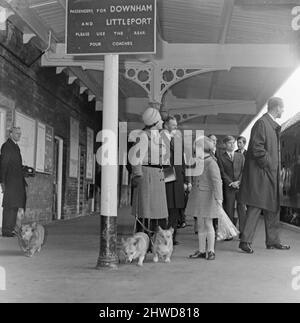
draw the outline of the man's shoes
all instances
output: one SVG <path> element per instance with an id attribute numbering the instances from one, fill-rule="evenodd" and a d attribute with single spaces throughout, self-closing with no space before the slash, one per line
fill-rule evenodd
<path id="1" fill-rule="evenodd" d="M 231 238 L 228 238 L 223 241 L 232 241 L 233 240 L 232 236 Z"/>
<path id="2" fill-rule="evenodd" d="M 192 259 L 200 258 L 205 259 L 206 259 L 206 252 L 202 253 L 198 250 L 193 254 L 188 257 Z"/>
<path id="3" fill-rule="evenodd" d="M 290 250 L 290 246 L 288 245 L 283 245 L 279 243 L 280 244 L 268 245 L 265 247 L 270 250 L 272 249 L 283 250 Z"/>
<path id="4" fill-rule="evenodd" d="M 179 242 L 177 240 L 173 240 L 173 245 L 179 245 Z"/>
<path id="5" fill-rule="evenodd" d="M 253 254 L 254 253 L 253 249 L 252 249 L 250 244 L 246 242 L 240 242 L 239 247 L 241 250 L 249 254 Z"/>

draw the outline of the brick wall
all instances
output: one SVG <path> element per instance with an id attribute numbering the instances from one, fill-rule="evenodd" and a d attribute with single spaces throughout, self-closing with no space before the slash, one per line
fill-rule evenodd
<path id="1" fill-rule="evenodd" d="M 67 76 L 63 73 L 57 75 L 55 68 L 40 67 L 40 58 L 35 63 L 31 64 L 41 53 L 36 47 L 33 40 L 28 44 L 22 45 L 22 33 L 8 21 L 7 31 L 0 31 L 0 94 L 14 102 L 14 108 L 7 107 L 7 128 L 11 127 L 14 109 L 53 127 L 55 136 L 59 136 L 64 140 L 63 177 L 63 218 L 71 218 L 77 216 L 76 212 L 77 206 L 77 179 L 69 178 L 70 122 L 71 115 L 80 122 L 80 145 L 86 149 L 86 127 L 93 128 L 95 135 L 99 130 L 102 123 L 100 112 L 95 112 L 95 101 L 89 102 L 86 94 L 80 95 L 77 81 L 71 85 L 67 85 Z M 45 223 L 52 221 L 53 197 L 53 175 L 37 173 L 36 177 L 27 179 L 28 185 L 28 197 L 26 217 L 30 220 L 38 220 Z M 88 201 L 84 201 L 83 209 L 85 210 Z M 87 180 L 85 178 L 83 188 L 86 189 Z"/>

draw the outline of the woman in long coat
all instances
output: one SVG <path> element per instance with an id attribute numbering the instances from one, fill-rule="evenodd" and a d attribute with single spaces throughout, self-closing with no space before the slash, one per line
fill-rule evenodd
<path id="1" fill-rule="evenodd" d="M 137 231 L 155 231 L 159 225 L 165 230 L 167 224 L 168 212 L 164 176 L 161 161 L 161 143 L 159 131 L 162 129 L 162 122 L 160 114 L 158 110 L 153 108 L 147 108 L 143 115 L 143 119 L 145 126 L 144 130 L 139 132 L 140 143 L 144 142 L 147 147 L 143 147 L 140 152 L 144 155 L 140 157 L 143 162 L 137 165 L 132 165 L 132 185 L 134 186 L 132 206 L 132 214 L 138 218 Z M 141 144 L 133 147 L 128 159 L 132 159 L 131 157 L 136 155 L 137 149 L 141 147 Z"/>
<path id="2" fill-rule="evenodd" d="M 220 208 L 222 208 L 223 195 L 222 188 L 222 183 L 220 171 L 215 157 L 210 154 L 213 148 L 213 142 L 208 138 L 204 136 L 204 161 L 204 168 L 201 175 L 193 177 L 193 185 L 189 197 L 186 210 L 186 214 L 197 218 L 198 228 L 198 235 L 199 249 L 189 258 L 206 258 L 209 260 L 215 260 L 215 254 L 214 247 L 215 241 L 215 231 L 213 225 L 213 219 L 220 217 Z M 196 146 L 199 139 L 196 139 Z"/>

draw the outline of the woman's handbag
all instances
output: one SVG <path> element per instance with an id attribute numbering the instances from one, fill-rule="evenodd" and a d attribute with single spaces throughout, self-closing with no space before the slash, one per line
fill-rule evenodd
<path id="1" fill-rule="evenodd" d="M 176 181 L 176 174 L 174 166 L 170 166 L 170 167 L 163 168 L 164 178 L 165 183 L 167 183 L 171 182 Z"/>

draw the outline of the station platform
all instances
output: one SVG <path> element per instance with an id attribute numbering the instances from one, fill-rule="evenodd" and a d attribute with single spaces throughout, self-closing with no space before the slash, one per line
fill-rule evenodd
<path id="1" fill-rule="evenodd" d="M 297 281 L 296 267 L 300 266 L 300 232 L 282 228 L 282 241 L 291 245 L 291 251 L 266 250 L 264 243 L 264 222 L 260 222 L 253 247 L 256 252 L 252 255 L 242 253 L 238 248 L 238 240 L 216 243 L 216 261 L 187 258 L 197 247 L 197 236 L 193 233 L 192 219 L 188 219 L 188 226 L 178 230 L 179 245 L 175 246 L 171 263 L 152 263 L 152 253 L 148 254 L 143 267 L 132 264 L 120 264 L 117 270 L 95 270 L 99 249 L 99 215 L 91 215 L 66 221 L 62 220 L 47 225 L 48 237 L 45 245 L 40 253 L 31 258 L 25 257 L 19 248 L 16 238 L 0 238 L 0 266 L 6 270 L 6 291 L 0 291 L 0 302 L 57 302 L 72 303 L 77 302 L 108 303 L 156 303 L 165 302 L 169 303 L 236 302 L 300 302 L 300 277 Z M 118 222 L 118 239 L 131 233 L 133 229 L 133 219 L 128 208 L 119 209 Z"/>

